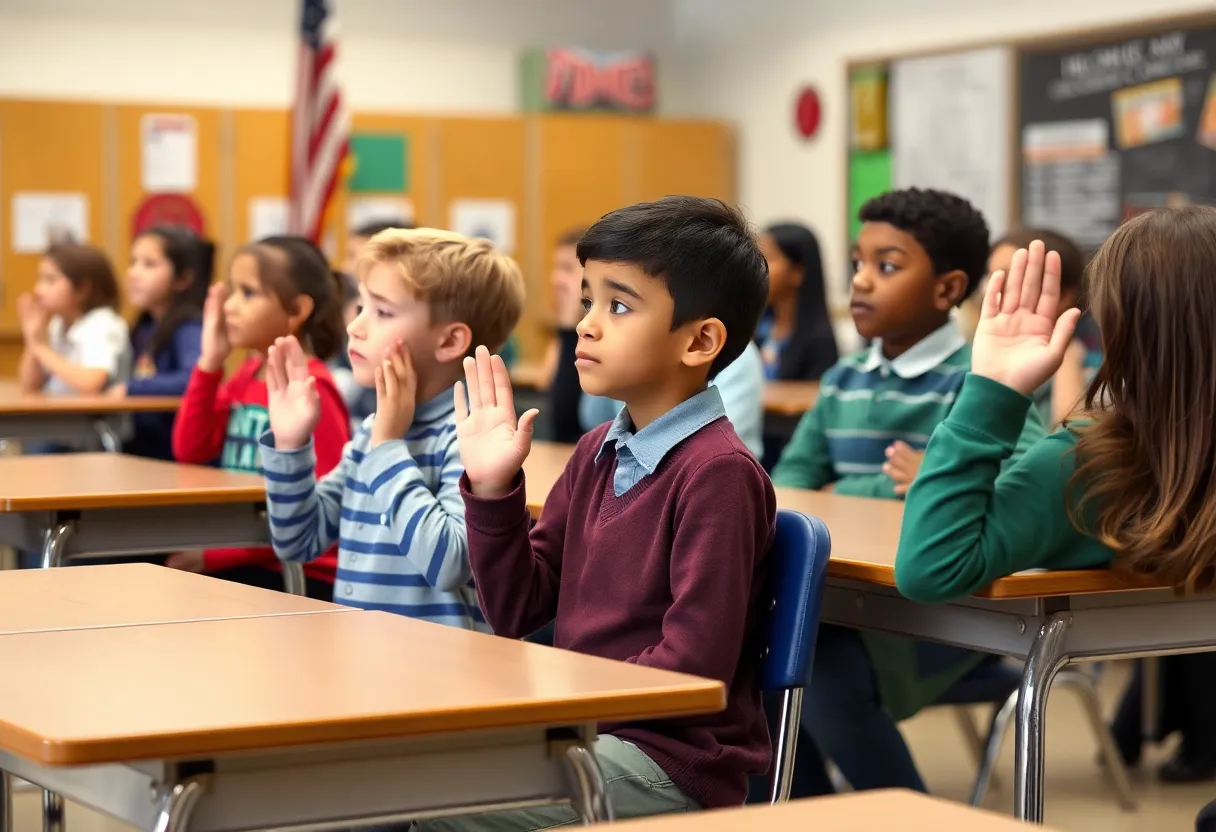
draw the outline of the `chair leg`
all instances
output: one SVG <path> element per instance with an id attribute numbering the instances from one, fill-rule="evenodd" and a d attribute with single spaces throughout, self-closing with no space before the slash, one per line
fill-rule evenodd
<path id="1" fill-rule="evenodd" d="M 791 790 L 803 702 L 803 688 L 792 688 L 783 691 L 778 735 L 773 762 L 773 772 L 769 797 L 772 804 L 788 802 Z"/>
<path id="2" fill-rule="evenodd" d="M 985 753 L 985 743 L 978 730 L 972 717 L 969 706 L 960 706 L 952 707 L 953 714 L 976 766 L 982 765 Z"/>
<path id="3" fill-rule="evenodd" d="M 1016 711 L 1018 693 L 1014 690 L 1001 705 L 994 710 L 984 748 L 984 755 L 977 773 L 970 800 L 971 805 L 977 807 L 982 806 L 987 790 L 995 779 L 994 774 L 1004 740 Z"/>
<path id="4" fill-rule="evenodd" d="M 1064 669 L 1057 674 L 1056 683 L 1070 687 L 1077 692 L 1090 723 L 1101 754 L 1114 783 L 1120 805 L 1125 811 L 1135 811 L 1137 804 L 1130 782 L 1127 771 L 1109 728 L 1102 715 L 1095 685 L 1093 679 L 1083 671 L 1072 669 Z"/>

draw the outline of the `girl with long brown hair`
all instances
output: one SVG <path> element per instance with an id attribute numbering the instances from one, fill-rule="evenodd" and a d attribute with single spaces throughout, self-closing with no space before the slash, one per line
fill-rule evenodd
<path id="1" fill-rule="evenodd" d="M 1029 568 L 1083 568 L 1107 565 L 1125 574 L 1152 575 L 1186 593 L 1211 591 L 1216 583 L 1216 381 L 1211 373 L 1216 324 L 1216 207 L 1187 206 L 1157 210 L 1135 217 L 1119 228 L 1097 252 L 1087 271 L 1091 313 L 1100 332 L 1104 360 L 1089 386 L 1080 416 L 1033 446 L 998 478 L 1000 466 L 1016 442 L 1034 391 L 1060 368 L 1080 313 L 1073 308 L 1058 317 L 1061 259 L 1037 241 L 1014 255 L 1008 273 L 996 272 L 989 282 L 973 346 L 972 368 L 947 419 L 936 428 L 907 498 L 896 568 L 897 586 L 905 596 L 927 604 L 968 595 L 998 578 Z"/>

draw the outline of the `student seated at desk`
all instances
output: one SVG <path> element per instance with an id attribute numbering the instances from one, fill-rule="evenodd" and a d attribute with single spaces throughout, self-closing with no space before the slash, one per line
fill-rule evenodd
<path id="1" fill-rule="evenodd" d="M 178 461 L 196 464 L 215 464 L 226 469 L 262 473 L 256 444 L 269 425 L 266 353 L 278 338 L 294 335 L 303 340 L 311 355 L 305 366 L 320 414 L 316 432 L 315 466 L 324 475 L 337 464 L 349 435 L 348 413 L 324 363 L 341 342 L 341 290 L 322 253 L 303 237 L 268 237 L 241 249 L 231 263 L 229 282 L 212 286 L 205 304 L 200 358 L 193 372 L 174 427 L 173 448 Z M 167 565 L 266 588 L 283 589 L 281 570 L 272 548 L 261 547 L 178 553 L 169 557 Z M 305 565 L 308 595 L 323 600 L 332 599 L 336 559 L 332 551 Z M 224 379 L 224 363 L 236 348 L 253 353 L 230 378 Z"/>
<path id="2" fill-rule="evenodd" d="M 468 401 L 459 385 L 456 395 L 459 450 L 467 473 L 461 481 L 474 577 L 487 620 L 499 635 L 522 638 L 556 617 L 556 647 L 721 680 L 728 689 L 725 711 L 704 718 L 604 725 L 595 749 L 608 785 L 608 797 L 618 818 L 739 805 L 746 794 L 748 774 L 765 772 L 772 756 L 758 685 L 761 604 L 775 519 L 775 498 L 767 477 L 725 417 L 720 392 L 707 381 L 741 354 L 750 340 L 766 296 L 766 268 L 745 221 L 736 209 L 714 199 L 670 197 L 613 211 L 591 227 L 578 244 L 587 312 L 579 324 L 578 370 L 583 390 L 627 403 L 615 420 L 586 435 L 550 492 L 539 521 L 531 528 L 521 467 L 530 449 L 535 409 L 516 419 L 509 376 L 502 361 L 480 346 L 475 359 L 465 359 Z M 417 824 L 423 830 L 529 830 L 576 822 L 574 810 L 564 806 Z"/>
<path id="3" fill-rule="evenodd" d="M 131 359 L 127 324 L 118 313 L 118 287 L 110 263 L 101 251 L 89 245 L 66 243 L 52 246 L 40 261 L 34 291 L 17 297 L 17 306 L 25 342 L 17 373 L 23 390 L 60 394 L 97 395 L 128 375 Z"/>
<path id="4" fill-rule="evenodd" d="M 334 601 L 350 606 L 390 612 L 463 628 L 486 628 L 471 583 L 463 505 L 458 484 L 462 469 L 457 448 L 452 389 L 474 344 L 503 344 L 523 310 L 524 282 L 518 266 L 484 240 L 473 240 L 451 232 L 421 229 L 384 231 L 369 240 L 359 261 L 361 311 L 348 328 L 350 361 L 357 382 L 376 388 L 376 412 L 361 425 L 332 472 L 317 482 L 313 430 L 322 414 L 303 354 L 295 339 L 283 339 L 270 350 L 270 433 L 262 434 L 260 450 L 267 480 L 269 515 L 276 554 L 285 561 L 306 560 L 338 543 L 339 565 Z"/>
<path id="5" fill-rule="evenodd" d="M 137 357 L 130 380 L 114 385 L 108 392 L 116 397 L 135 396 L 183 396 L 200 354 L 203 304 L 212 278 L 214 246 L 210 241 L 199 238 L 187 229 L 168 226 L 156 226 L 140 234 L 132 243 L 131 258 L 126 274 L 127 298 L 138 313 L 130 334 L 132 352 Z M 176 413 L 139 413 L 131 415 L 131 437 L 122 445 L 125 453 L 172 461 L 172 433 Z"/>
<path id="6" fill-rule="evenodd" d="M 916 477 L 921 451 L 936 426 L 951 412 L 971 360 L 969 349 L 950 314 L 983 277 L 988 255 L 988 228 L 981 214 L 963 198 L 939 191 L 912 189 L 889 192 L 864 203 L 859 214 L 863 224 L 855 246 L 851 309 L 860 336 L 873 341 L 868 351 L 843 359 L 823 376 L 817 404 L 803 417 L 772 475 L 775 485 L 811 489 L 830 488 L 841 494 L 892 499 L 901 497 Z M 896 723 L 934 701 L 982 658 L 974 652 L 878 633 L 824 625 L 820 634 L 802 723 L 855 789 L 899 787 L 926 790 Z M 1037 413 L 1019 416 L 1019 450 L 1044 434 Z"/>
<path id="7" fill-rule="evenodd" d="M 1158 209 L 1128 220 L 1100 247 L 1089 268 L 1091 314 L 1101 335 L 1104 359 L 1087 391 L 1082 415 L 1036 445 L 1004 471 L 1034 392 L 1061 367 L 1080 314 L 1075 308 L 1059 315 L 1061 259 L 1036 242 L 1013 257 L 1008 274 L 992 275 L 975 335 L 972 368 L 959 393 L 955 408 L 932 435 L 917 479 L 908 494 L 895 572 L 902 594 L 929 604 L 966 596 L 998 578 L 1029 568 L 1078 569 L 1105 565 L 1130 573 L 1156 575 L 1188 593 L 1216 589 L 1216 502 L 1212 489 L 1212 460 L 1216 453 L 1216 396 L 1210 363 L 1216 340 L 1216 300 L 1208 277 L 1216 272 L 1216 209 L 1207 206 Z M 1173 766 L 1194 779 L 1214 771 L 1211 736 L 1186 737 Z"/>
<path id="8" fill-rule="evenodd" d="M 756 341 L 760 347 L 766 379 L 774 380 L 817 380 L 838 361 L 838 345 L 828 308 L 820 248 L 814 233 L 804 225 L 793 223 L 779 223 L 767 227 L 758 242 L 768 264 L 770 281 L 768 307 L 757 329 Z"/>

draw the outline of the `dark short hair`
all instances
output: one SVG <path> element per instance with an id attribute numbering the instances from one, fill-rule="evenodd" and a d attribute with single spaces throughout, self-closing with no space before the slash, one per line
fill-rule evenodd
<path id="1" fill-rule="evenodd" d="M 742 354 L 753 335 L 768 296 L 768 267 L 747 221 L 738 209 L 720 200 L 687 196 L 671 196 L 652 202 L 640 203 L 610 212 L 589 228 L 577 244 L 577 256 L 584 267 L 588 260 L 628 264 L 664 282 L 674 301 L 672 330 L 696 319 L 717 318 L 726 326 L 726 342 L 710 369 L 710 379 Z"/>
<path id="2" fill-rule="evenodd" d="M 215 251 L 214 243 L 199 236 L 189 228 L 170 225 L 156 225 L 140 232 L 135 239 L 152 238 L 158 242 L 163 256 L 171 265 L 174 281 L 188 275 L 189 281 L 179 288 L 175 287 L 167 310 L 155 326 L 147 348 L 148 354 L 154 355 L 166 346 L 180 324 L 187 321 L 201 319 L 203 308 L 213 276 Z M 136 324 L 153 319 L 145 309 L 137 317 Z"/>
<path id="3" fill-rule="evenodd" d="M 1087 258 L 1078 246 L 1068 237 L 1054 230 L 1042 228 L 1016 228 L 992 244 L 992 251 L 1006 244 L 1018 248 L 1026 248 L 1035 240 L 1041 240 L 1048 251 L 1056 251 L 1061 261 L 1061 289 L 1070 289 L 1076 292 L 1079 306 L 1085 297 L 1085 282 L 1084 278 Z"/>
<path id="4" fill-rule="evenodd" d="M 970 295 L 985 276 L 989 254 L 989 229 L 983 216 L 968 200 L 951 193 L 929 189 L 911 188 L 886 192 L 862 204 L 859 214 L 860 221 L 886 223 L 910 235 L 924 248 L 938 276 L 958 269 L 967 275 L 967 285 L 960 302 Z"/>
<path id="5" fill-rule="evenodd" d="M 383 218 L 364 222 L 350 230 L 350 236 L 368 238 L 388 229 L 415 229 L 415 224 L 403 218 Z"/>

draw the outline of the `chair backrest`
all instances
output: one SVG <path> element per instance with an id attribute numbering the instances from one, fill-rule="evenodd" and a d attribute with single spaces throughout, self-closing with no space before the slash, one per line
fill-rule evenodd
<path id="1" fill-rule="evenodd" d="M 778 510 L 775 534 L 770 553 L 769 609 L 765 626 L 765 654 L 761 665 L 760 682 L 763 690 L 778 690 L 803 687 L 814 654 L 824 586 L 831 546 L 828 530 L 822 521 L 793 511 Z"/>

